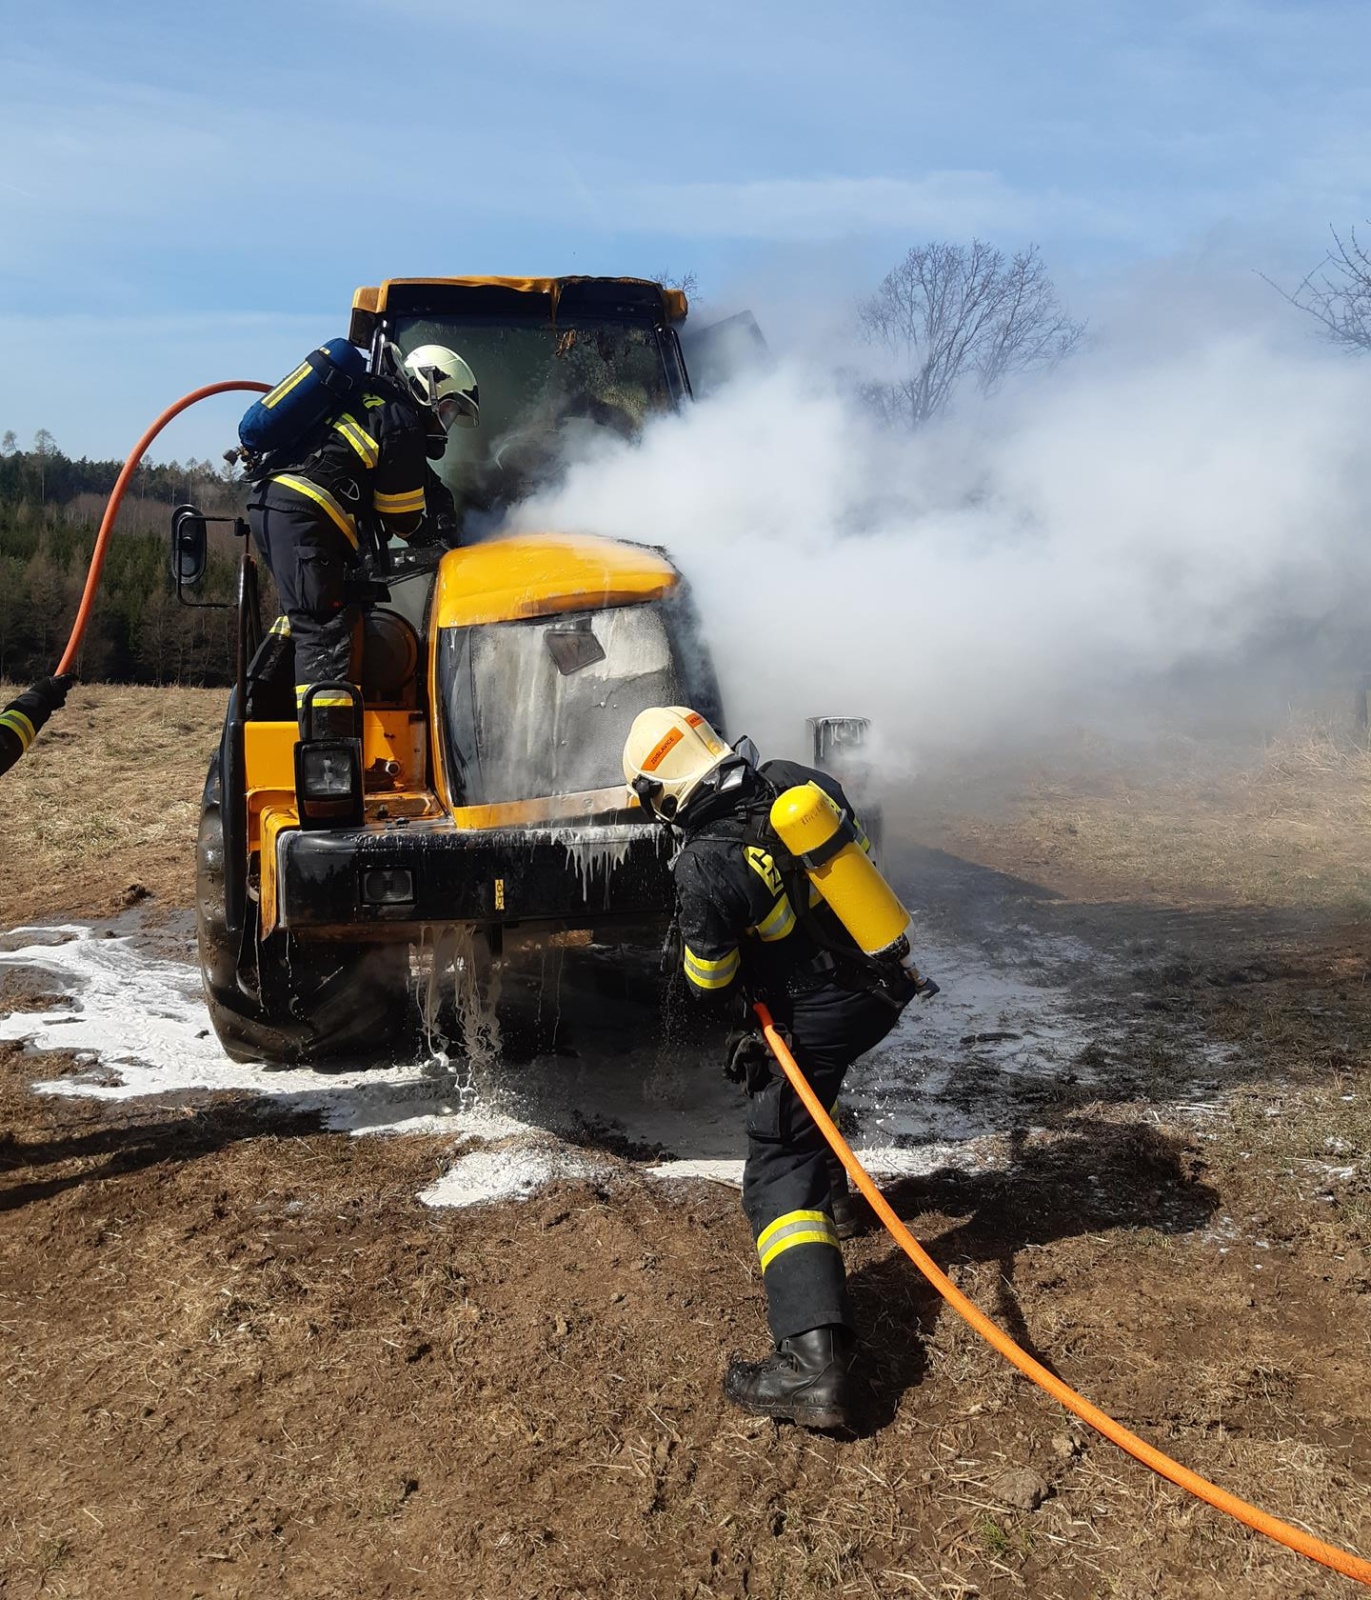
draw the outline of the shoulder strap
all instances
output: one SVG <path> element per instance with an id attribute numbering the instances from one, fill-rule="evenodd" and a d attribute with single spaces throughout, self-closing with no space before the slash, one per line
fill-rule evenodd
<path id="1" fill-rule="evenodd" d="M 757 842 L 763 842 L 775 862 L 798 922 L 818 948 L 833 958 L 836 968 L 871 992 L 894 999 L 890 986 L 890 974 L 881 963 L 861 950 L 849 935 L 843 942 L 835 938 L 810 904 L 811 882 L 802 862 L 791 854 L 770 824 L 770 804 L 781 792 L 765 773 L 758 773 L 770 795 L 757 823 L 749 815 L 749 827 L 759 828 Z"/>

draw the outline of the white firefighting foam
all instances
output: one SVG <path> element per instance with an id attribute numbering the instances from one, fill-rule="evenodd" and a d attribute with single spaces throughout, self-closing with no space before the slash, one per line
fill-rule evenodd
<path id="1" fill-rule="evenodd" d="M 449 1172 L 419 1196 L 430 1205 L 466 1205 L 525 1196 L 555 1178 L 623 1174 L 624 1167 L 596 1145 L 662 1157 L 641 1169 L 665 1179 L 707 1178 L 737 1185 L 742 1177 L 744 1098 L 721 1078 L 716 1053 L 693 1044 L 543 1058 L 518 1068 L 486 1061 L 471 1095 L 464 1062 L 408 1060 L 326 1072 L 232 1063 L 213 1037 L 194 966 L 149 955 L 132 936 L 102 936 L 87 926 L 18 928 L 0 940 L 0 966 L 25 970 L 38 993 L 55 992 L 49 1005 L 0 1017 L 0 1040 L 23 1040 L 36 1050 L 74 1053 L 78 1071 L 34 1084 L 38 1093 L 116 1100 L 220 1090 L 267 1096 L 290 1110 L 318 1113 L 325 1128 L 350 1134 L 419 1133 L 452 1137 L 457 1158 Z M 853 1145 L 876 1177 L 916 1174 L 952 1166 L 976 1170 L 1000 1160 L 995 1135 L 1005 1127 L 1004 1105 L 993 1093 L 959 1097 L 955 1080 L 963 1068 L 1051 1080 L 1070 1070 L 1085 1079 L 1090 1071 L 1077 1059 L 1093 1034 L 1075 1017 L 1067 990 L 1044 968 L 1031 969 L 923 940 L 919 949 L 927 970 L 953 976 L 945 992 L 929 1005 L 911 1007 L 893 1034 L 851 1072 L 842 1100 L 854 1122 Z M 1069 941 L 1046 941 L 1035 946 L 1062 974 L 1084 957 Z"/>

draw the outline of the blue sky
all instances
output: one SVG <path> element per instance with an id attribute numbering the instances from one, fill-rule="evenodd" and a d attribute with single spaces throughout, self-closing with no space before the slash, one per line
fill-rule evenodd
<path id="1" fill-rule="evenodd" d="M 724 302 L 743 284 L 766 300 L 768 282 L 793 273 L 835 302 L 861 293 L 914 241 L 980 235 L 1010 246 L 1036 240 L 1073 303 L 1085 311 L 1104 286 L 1143 263 L 1205 255 L 1286 275 L 1317 260 L 1329 222 L 1345 226 L 1369 215 L 1371 7 L 1345 0 L 1179 4 L 1166 0 L 878 0 L 662 6 L 595 0 L 552 6 L 537 0 L 243 0 L 231 8 L 166 3 L 5 0 L 0 16 L 0 332 L 5 358 L 0 424 L 26 440 L 42 425 L 72 454 L 122 455 L 153 414 L 188 388 L 226 376 L 277 378 L 312 343 L 342 330 L 354 286 L 414 273 L 697 272 L 705 297 Z M 225 400 L 176 424 L 159 455 L 215 454 L 232 439 L 238 404 Z"/>

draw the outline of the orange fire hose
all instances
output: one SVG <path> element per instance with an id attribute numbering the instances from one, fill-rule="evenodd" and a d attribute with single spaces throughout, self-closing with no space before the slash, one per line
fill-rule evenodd
<path id="1" fill-rule="evenodd" d="M 269 392 L 270 385 L 246 380 L 228 380 L 196 389 L 162 412 L 140 439 L 127 459 L 110 495 L 93 549 L 87 580 L 67 645 L 56 672 L 59 676 L 73 670 L 78 657 L 97 593 L 102 569 L 124 494 L 147 449 L 168 423 L 193 404 L 217 394 L 234 391 Z"/>
<path id="2" fill-rule="evenodd" d="M 1163 1477 L 1258 1532 L 1296 1552 L 1371 1587 L 1371 1562 L 1309 1535 L 1216 1486 L 1175 1461 L 1101 1411 L 1024 1351 L 951 1282 L 898 1218 L 836 1128 L 806 1080 L 764 1004 L 753 1005 L 769 1047 L 811 1117 L 887 1230 L 933 1287 L 972 1328 L 1025 1375 L 1104 1436 Z"/>

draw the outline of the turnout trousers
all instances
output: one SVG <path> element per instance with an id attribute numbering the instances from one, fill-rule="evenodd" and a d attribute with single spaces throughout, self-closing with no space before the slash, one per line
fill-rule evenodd
<path id="1" fill-rule="evenodd" d="M 843 1261 L 832 1217 L 829 1146 L 778 1067 L 765 1087 L 748 1097 L 748 1149 L 743 1178 L 743 1207 L 752 1229 L 767 1295 L 770 1327 L 775 1342 L 826 1324 L 852 1326 Z M 811 993 L 772 1005 L 775 1020 L 790 1030 L 792 1053 L 822 1104 L 832 1107 L 850 1064 L 886 1036 L 898 1019 L 900 1010 L 879 996 L 827 986 Z"/>
<path id="2" fill-rule="evenodd" d="M 358 570 L 356 552 L 327 515 L 301 496 L 268 482 L 259 488 L 248 505 L 254 541 L 275 582 L 294 648 L 297 711 L 307 688 L 318 683 L 339 681 L 357 684 L 360 666 L 360 608 L 346 599 L 347 580 Z M 315 719 L 324 735 L 350 732 L 350 718 L 345 713 L 325 714 Z M 330 702 L 316 696 L 315 707 L 326 707 Z"/>

